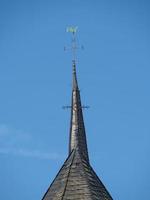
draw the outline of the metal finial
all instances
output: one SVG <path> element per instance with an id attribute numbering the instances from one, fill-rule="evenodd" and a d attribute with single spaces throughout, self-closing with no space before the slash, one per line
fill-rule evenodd
<path id="1" fill-rule="evenodd" d="M 78 44 L 77 46 L 76 35 L 78 29 L 77 25 L 76 27 L 67 27 L 66 32 L 68 32 L 72 34 L 71 45 L 71 46 L 66 48 L 65 46 L 64 50 L 71 50 L 72 52 L 72 56 L 73 58 L 72 59 L 74 64 L 76 60 L 76 50 L 79 49 Z M 83 46 L 80 48 L 83 49 Z"/>

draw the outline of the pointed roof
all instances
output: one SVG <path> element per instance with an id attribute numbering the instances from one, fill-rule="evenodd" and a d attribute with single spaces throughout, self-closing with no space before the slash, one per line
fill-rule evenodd
<path id="1" fill-rule="evenodd" d="M 76 71 L 76 65 L 74 60 L 73 63 L 73 76 L 72 93 L 72 99 L 71 112 L 71 116 L 70 133 L 69 149 L 69 153 L 71 153 L 73 149 L 77 149 L 82 156 L 88 160 L 89 160 L 88 155 L 87 144 L 86 139 L 85 128 L 83 119 L 82 106 L 81 102 L 80 93 L 78 86 Z"/>
<path id="2" fill-rule="evenodd" d="M 45 194 L 42 200 L 112 200 L 112 198 L 101 181 L 100 180 L 92 168 L 89 162 L 88 150 L 87 147 L 86 136 L 83 118 L 82 107 L 79 88 L 78 85 L 76 71 L 76 65 L 74 60 L 73 63 L 73 73 L 72 96 L 71 115 L 70 130 L 69 149 L 69 153 L 68 157 L 52 183 Z"/>
<path id="3" fill-rule="evenodd" d="M 107 191 L 105 187 L 97 176 L 93 169 L 92 168 L 87 161 L 87 160 L 83 159 L 82 157 L 76 149 L 74 149 L 68 157 L 64 164 L 49 188 L 47 192 L 43 198 L 43 200 L 112 200 L 111 196 L 110 195 Z"/>

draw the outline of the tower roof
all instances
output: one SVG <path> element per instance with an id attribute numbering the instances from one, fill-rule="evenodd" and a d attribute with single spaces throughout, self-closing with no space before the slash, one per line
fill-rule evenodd
<path id="1" fill-rule="evenodd" d="M 46 194 L 44 195 L 43 200 L 113 200 L 103 184 L 98 177 L 92 168 L 87 160 L 82 157 L 76 149 L 74 149 L 70 154 L 67 159 L 58 173 L 56 177 L 50 186 Z"/>
<path id="2" fill-rule="evenodd" d="M 80 91 L 78 85 L 76 71 L 76 64 L 74 59 L 73 62 L 73 71 L 72 90 L 71 113 L 70 129 L 69 148 L 69 154 L 67 158 L 62 167 L 53 181 L 42 199 L 43 200 L 112 200 L 112 198 L 101 181 L 96 174 L 92 168 L 89 161 L 85 129 L 83 117 L 81 100 L 80 95 Z"/>

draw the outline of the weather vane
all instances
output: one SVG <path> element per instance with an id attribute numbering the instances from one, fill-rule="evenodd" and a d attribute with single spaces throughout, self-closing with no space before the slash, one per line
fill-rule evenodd
<path id="1" fill-rule="evenodd" d="M 69 32 L 73 33 L 74 35 L 77 31 L 78 27 L 77 26 L 75 27 L 67 27 L 66 31 Z"/>
<path id="2" fill-rule="evenodd" d="M 77 47 L 76 37 L 76 33 L 78 29 L 77 25 L 76 27 L 67 27 L 66 32 L 68 32 L 72 33 L 72 40 L 71 47 L 64 47 L 64 50 L 71 50 L 73 55 L 73 63 L 75 63 L 76 55 L 76 50 L 79 49 L 83 49 L 83 46 L 79 47 L 78 45 Z M 64 106 L 61 108 L 65 109 L 69 109 L 73 108 L 73 110 L 76 110 L 77 109 L 74 105 L 74 107 L 70 106 Z M 89 106 L 83 105 L 79 108 L 78 109 L 86 109 L 90 108 Z"/>
<path id="3" fill-rule="evenodd" d="M 72 47 L 64 47 L 64 50 L 71 50 L 72 52 L 73 62 L 75 62 L 76 58 L 76 50 L 81 48 L 82 50 L 83 48 L 83 46 L 79 47 L 78 45 L 77 47 L 76 35 L 78 28 L 77 26 L 73 27 L 67 27 L 66 32 L 72 33 L 71 46 Z"/>

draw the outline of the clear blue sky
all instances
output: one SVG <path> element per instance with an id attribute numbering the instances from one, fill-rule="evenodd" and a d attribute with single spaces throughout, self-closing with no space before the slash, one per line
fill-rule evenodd
<path id="1" fill-rule="evenodd" d="M 64 105 L 69 105 L 71 98 L 71 53 L 63 51 L 64 46 L 70 44 L 70 36 L 65 30 L 68 25 L 75 25 L 79 27 L 78 39 L 84 46 L 84 51 L 78 51 L 77 71 L 83 104 L 90 105 L 91 109 L 84 111 L 85 124 L 87 132 L 88 145 L 91 162 L 95 170 L 115 200 L 137 200 L 150 199 L 150 146 L 150 18 L 150 2 L 146 0 L 100 0 L 67 0 L 61 1 L 43 0 L 0 0 L 0 7 L 0 164 L 0 199 L 5 200 L 40 200 L 66 158 L 68 151 L 68 141 L 70 117 L 70 111 L 65 111 L 60 108 Z"/>

